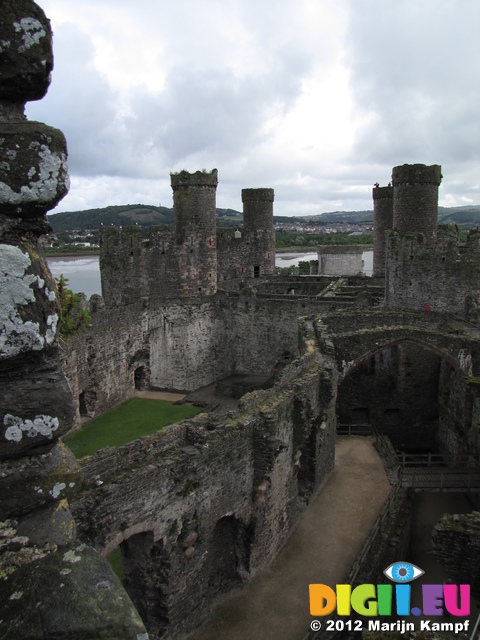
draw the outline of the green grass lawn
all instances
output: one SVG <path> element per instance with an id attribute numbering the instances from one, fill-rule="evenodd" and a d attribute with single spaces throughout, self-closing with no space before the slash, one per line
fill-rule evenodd
<path id="1" fill-rule="evenodd" d="M 72 451 L 77 459 L 91 455 L 100 449 L 108 446 L 117 447 L 128 443 L 142 436 L 151 434 L 159 430 L 168 424 L 180 421 L 187 417 L 201 412 L 200 408 L 184 405 L 176 405 L 169 401 L 134 398 L 117 407 L 111 411 L 96 418 L 87 423 L 82 429 L 65 437 L 64 442 Z"/>
<path id="2" fill-rule="evenodd" d="M 121 549 L 119 545 L 118 547 L 106 557 L 107 561 L 109 562 L 117 576 L 123 584 L 122 558 Z"/>

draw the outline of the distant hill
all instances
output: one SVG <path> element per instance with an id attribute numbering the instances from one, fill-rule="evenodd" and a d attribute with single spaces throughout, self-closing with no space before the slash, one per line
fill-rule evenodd
<path id="1" fill-rule="evenodd" d="M 54 214 L 48 216 L 48 220 L 55 233 L 59 233 L 65 231 L 98 229 L 102 224 L 106 226 L 125 226 L 137 224 L 141 226 L 150 226 L 160 224 L 173 224 L 173 210 L 165 207 L 161 207 L 142 205 L 124 205 L 120 206 L 111 206 L 104 208 Z"/>
<path id="2" fill-rule="evenodd" d="M 314 215 L 304 216 L 293 216 L 289 217 L 285 216 L 274 216 L 274 221 L 287 223 L 298 222 L 306 224 L 314 224 L 351 223 L 373 222 L 373 210 L 368 210 L 366 211 L 349 211 L 351 212 L 341 211 L 331 212 Z"/>
<path id="3" fill-rule="evenodd" d="M 175 221 L 172 208 L 136 204 L 132 205 L 112 206 L 104 208 L 81 211 L 58 213 L 47 217 L 55 233 L 77 229 L 88 230 L 98 229 L 102 224 L 106 226 L 125 226 L 137 224 L 142 227 L 165 224 L 170 226 Z M 373 211 L 369 211 L 339 211 L 307 216 L 274 216 L 274 223 L 295 223 L 316 225 L 320 224 L 373 222 Z M 438 218 L 439 224 L 457 224 L 463 229 L 467 229 L 480 226 L 480 204 L 460 207 L 439 207 Z M 242 222 L 242 213 L 231 209 L 217 209 L 218 226 L 234 226 Z"/>
<path id="4" fill-rule="evenodd" d="M 142 227 L 149 227 L 155 225 L 174 225 L 174 209 L 160 206 L 136 204 L 138 205 L 125 205 L 71 212 L 65 212 L 49 215 L 48 220 L 55 233 L 77 230 L 97 230 L 101 225 L 108 226 L 112 225 L 117 227 L 133 225 L 137 224 Z M 217 209 L 217 217 L 221 226 L 230 226 L 238 224 L 242 219 L 242 213 L 229 209 Z"/>
<path id="5" fill-rule="evenodd" d="M 444 207 L 439 207 L 438 214 L 438 220 L 439 224 L 456 224 L 464 229 L 468 229 L 476 227 L 480 227 L 480 205 L 469 205 L 471 206 L 453 207 L 446 208 Z"/>

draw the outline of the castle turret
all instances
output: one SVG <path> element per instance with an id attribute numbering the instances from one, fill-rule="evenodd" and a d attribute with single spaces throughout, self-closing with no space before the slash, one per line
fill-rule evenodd
<path id="1" fill-rule="evenodd" d="M 269 188 L 242 189 L 242 197 L 245 235 L 249 237 L 251 248 L 251 261 L 252 275 L 256 277 L 273 274 L 275 270 L 275 232 L 273 224 L 273 212 L 274 190 Z"/>
<path id="2" fill-rule="evenodd" d="M 386 233 L 393 228 L 393 186 L 382 187 L 376 186 L 372 191 L 374 206 L 374 248 L 373 275 L 383 277 L 385 273 L 386 243 Z"/>
<path id="3" fill-rule="evenodd" d="M 213 169 L 210 173 L 199 171 L 192 173 L 185 171 L 171 175 L 171 184 L 173 191 L 173 195 L 175 222 L 175 243 L 181 246 L 180 273 L 180 289 L 179 294 L 185 297 L 195 297 L 214 294 L 216 292 L 217 274 L 216 231 L 216 189 L 218 181 L 217 169 Z"/>
<path id="4" fill-rule="evenodd" d="M 427 166 L 422 164 L 406 165 L 393 167 L 392 177 L 394 192 L 393 226 L 401 234 L 408 232 L 423 233 L 426 245 L 432 245 L 436 241 L 438 206 L 438 189 L 442 178 L 440 165 Z"/>

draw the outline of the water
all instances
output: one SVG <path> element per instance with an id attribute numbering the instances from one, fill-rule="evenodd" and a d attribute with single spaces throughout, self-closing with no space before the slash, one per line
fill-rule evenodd
<path id="1" fill-rule="evenodd" d="M 288 252 L 284 253 L 276 253 L 275 267 L 284 267 L 297 266 L 300 261 L 304 261 L 317 260 L 317 253 L 303 253 Z M 373 270 L 373 250 L 367 250 L 362 253 L 362 259 L 364 263 L 363 272 L 368 276 L 372 276 Z"/>
<path id="2" fill-rule="evenodd" d="M 81 292 L 85 293 L 88 299 L 92 294 L 101 294 L 101 289 L 99 263 L 99 255 L 79 257 L 75 256 L 67 257 L 48 257 L 47 261 L 53 276 L 58 278 L 61 274 L 68 279 L 68 288 L 77 293 Z M 277 267 L 287 267 L 297 265 L 301 261 L 317 260 L 317 253 L 299 253 L 289 252 L 287 253 L 277 253 L 275 263 Z M 371 276 L 373 268 L 373 250 L 363 252 L 362 257 L 364 264 L 364 271 L 367 276 Z"/>
<path id="3" fill-rule="evenodd" d="M 93 294 L 101 294 L 100 272 L 99 265 L 99 255 L 95 256 L 75 257 L 48 257 L 47 261 L 53 276 L 57 278 L 62 274 L 68 281 L 68 288 L 72 290 L 76 293 L 83 292 L 88 298 Z"/>

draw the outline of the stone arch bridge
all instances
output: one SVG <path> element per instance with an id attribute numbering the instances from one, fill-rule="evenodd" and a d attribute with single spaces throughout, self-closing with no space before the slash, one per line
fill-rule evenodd
<path id="1" fill-rule="evenodd" d="M 461 319 L 434 312 L 419 312 L 389 309 L 384 310 L 329 313 L 318 317 L 313 324 L 317 344 L 320 351 L 334 359 L 339 375 L 339 383 L 362 363 L 384 349 L 403 343 L 412 343 L 437 355 L 448 362 L 453 368 L 466 378 L 473 378 L 480 375 L 480 329 Z"/>

